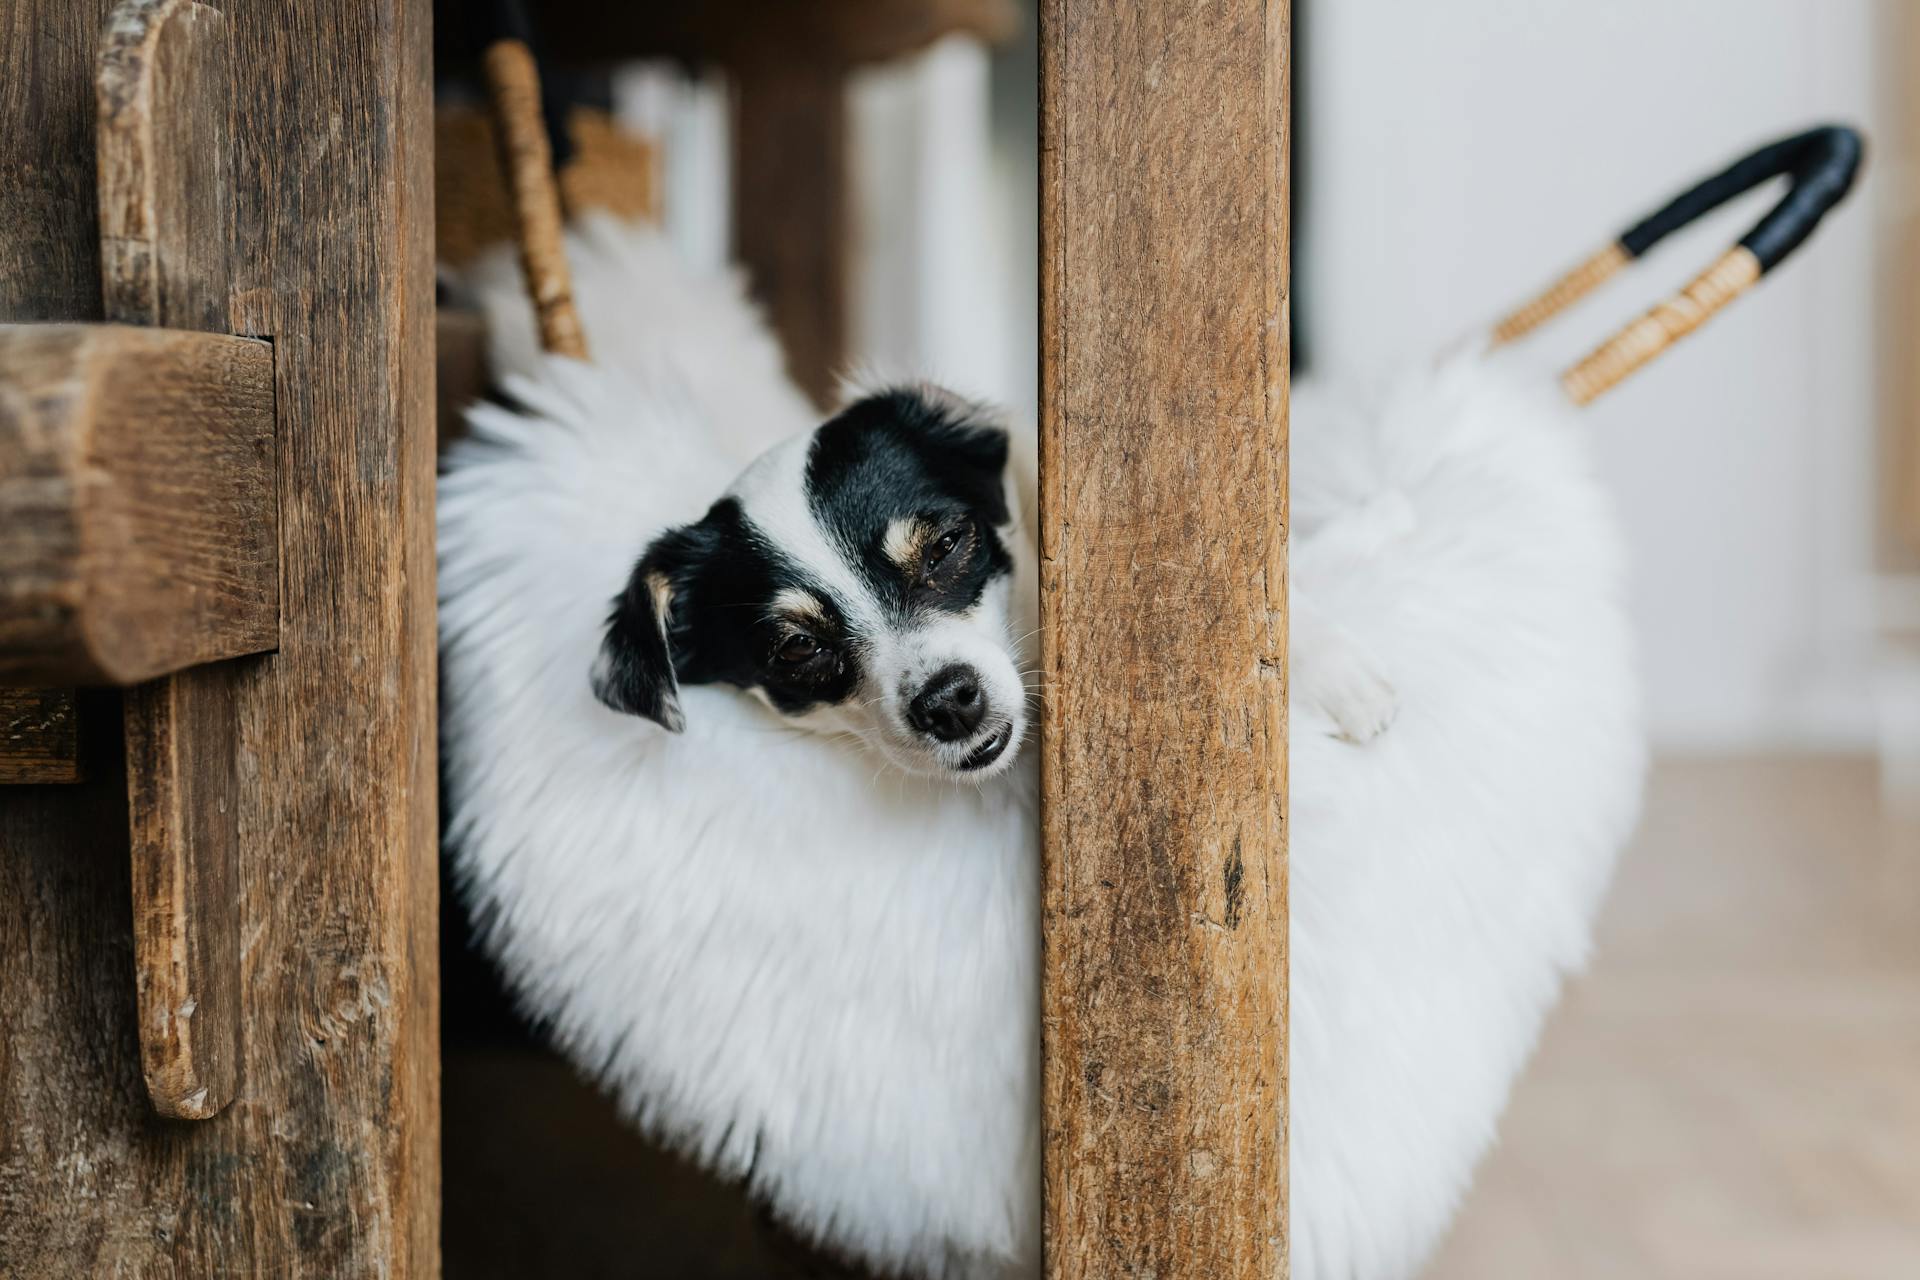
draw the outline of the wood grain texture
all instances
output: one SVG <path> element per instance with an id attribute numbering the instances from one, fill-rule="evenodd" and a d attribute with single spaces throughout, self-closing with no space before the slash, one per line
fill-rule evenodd
<path id="1" fill-rule="evenodd" d="M 439 1149 L 433 575 L 433 307 L 429 6 L 422 0 L 258 0 L 221 6 L 233 41 L 237 331 L 274 341 L 284 620 L 276 653 L 245 661 L 236 686 L 243 847 L 272 853 L 242 862 L 244 1057 L 235 1101 L 211 1121 L 187 1126 L 155 1118 L 146 1097 L 136 1028 L 125 782 L 120 733 L 83 735 L 85 784 L 0 790 L 0 1272 L 25 1276 L 431 1277 L 438 1274 Z M 80 125 L 53 130 L 80 141 L 75 154 L 45 159 L 92 170 L 91 62 L 99 12 L 77 28 Z M 63 28 L 73 0 L 9 0 L 7 26 Z M 30 47 L 0 42 L 0 93 Z M 115 704 L 83 693 L 82 728 Z M 93 241 L 92 218 L 51 231 Z M 0 221 L 0 251 L 11 255 L 18 222 Z M 98 314 L 97 275 L 85 306 Z"/>
<path id="2" fill-rule="evenodd" d="M 78 746 L 78 717 L 74 692 L 69 689 L 24 689 L 0 688 L 0 785 L 66 784 L 81 781 Z"/>
<path id="3" fill-rule="evenodd" d="M 746 267 L 753 295 L 764 307 L 785 352 L 789 374 L 822 409 L 832 405 L 847 356 L 849 253 L 846 79 L 839 71 L 798 64 L 790 66 L 755 65 L 739 74 L 735 123 L 734 207 L 738 257 Z"/>
<path id="4" fill-rule="evenodd" d="M 237 767 L 241 746 L 233 687 L 240 673 L 232 663 L 214 663 L 141 684 L 127 693 L 124 721 L 139 1039 L 149 1099 L 163 1117 L 202 1120 L 217 1114 L 235 1095 L 242 1052 L 241 950 L 247 924 L 238 892 L 241 812 Z M 121 0 L 105 29 L 96 79 L 103 305 L 110 321 L 225 332 L 232 321 L 231 66 L 228 29 L 221 13 L 188 0 Z M 248 509 L 236 506 L 225 514 L 259 519 L 250 545 L 271 582 L 275 640 L 278 632 L 278 549 L 272 423 L 258 448 L 199 489 L 203 495 L 239 474 L 250 480 Z M 270 361 L 265 405 L 271 410 Z"/>
<path id="5" fill-rule="evenodd" d="M 125 0 L 114 11 L 103 37 L 96 77 L 98 128 L 96 143 L 103 310 L 109 321 L 228 333 L 231 325 L 231 87 L 228 32 L 221 13 L 190 0 Z"/>
<path id="6" fill-rule="evenodd" d="M 155 1111 L 171 1118 L 204 1120 L 220 1112 L 235 1096 L 242 1053 L 241 958 L 246 918 L 242 915 L 238 738 L 234 688 L 237 672 L 224 665 L 142 685 L 126 698 L 125 733 L 138 1029 L 143 1076 Z"/>
<path id="7" fill-rule="evenodd" d="M 0 680 L 127 684 L 206 661 L 271 649 L 278 639 L 278 562 L 273 471 L 274 407 L 272 352 L 266 343 L 229 336 L 105 325 L 0 325 Z"/>
<path id="8" fill-rule="evenodd" d="M 1283 0 L 1215 0 L 1199 5 L 1112 5 L 1100 0 L 1045 0 L 1041 12 L 1042 493 L 1044 950 L 1044 1144 L 1047 1273 L 1052 1280 L 1138 1276 L 1265 1280 L 1285 1275 L 1286 1083 L 1286 155 L 1287 7 Z"/>
<path id="9" fill-rule="evenodd" d="M 101 316 L 94 166 L 93 52 L 112 0 L 72 0 L 64 5 L 11 1 L 0 5 L 0 123 L 0 263 L 0 320 L 96 320 Z"/>

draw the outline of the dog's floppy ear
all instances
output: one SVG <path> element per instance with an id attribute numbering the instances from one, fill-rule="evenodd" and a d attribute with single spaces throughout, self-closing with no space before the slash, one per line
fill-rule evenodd
<path id="1" fill-rule="evenodd" d="M 706 541 L 698 525 L 668 531 L 655 540 L 634 568 L 623 591 L 615 598 L 591 677 L 593 692 L 601 702 L 613 710 L 650 719 L 672 732 L 680 732 L 685 724 L 671 643 L 672 615 L 676 596 L 705 555 Z"/>

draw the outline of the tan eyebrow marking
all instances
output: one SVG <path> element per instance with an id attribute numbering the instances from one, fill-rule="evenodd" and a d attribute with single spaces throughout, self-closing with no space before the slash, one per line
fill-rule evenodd
<path id="1" fill-rule="evenodd" d="M 645 576 L 644 582 L 652 599 L 657 619 L 664 632 L 667 623 L 672 602 L 673 592 L 671 583 L 666 576 L 658 571 L 650 571 Z"/>
<path id="2" fill-rule="evenodd" d="M 892 562 L 901 568 L 910 571 L 918 568 L 920 551 L 927 535 L 927 530 L 921 521 L 909 517 L 894 520 L 888 526 L 883 539 L 882 548 L 883 554 Z"/>
<path id="3" fill-rule="evenodd" d="M 829 620 L 823 605 L 814 594 L 803 589 L 789 587 L 781 590 L 773 600 L 772 609 L 775 614 L 796 620 L 803 620 L 825 625 Z"/>

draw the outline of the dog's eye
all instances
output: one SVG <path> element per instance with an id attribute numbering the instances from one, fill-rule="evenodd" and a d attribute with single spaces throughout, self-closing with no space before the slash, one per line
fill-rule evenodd
<path id="1" fill-rule="evenodd" d="M 928 547 L 924 561 L 924 572 L 931 573 L 937 569 L 955 550 L 961 543 L 965 535 L 964 529 L 954 529 L 946 532 Z"/>
<path id="2" fill-rule="evenodd" d="M 807 662 L 820 652 L 820 645 L 813 636 L 803 633 L 796 633 L 786 638 L 780 645 L 777 651 L 778 658 L 783 662 L 796 665 Z"/>

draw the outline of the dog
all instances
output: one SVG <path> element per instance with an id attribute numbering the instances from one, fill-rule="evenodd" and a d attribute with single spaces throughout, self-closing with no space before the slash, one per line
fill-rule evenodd
<path id="1" fill-rule="evenodd" d="M 1028 540 L 1014 522 L 1008 434 L 985 409 L 932 386 L 892 388 L 857 400 L 824 424 L 761 455 L 698 521 L 663 531 L 646 549 L 614 604 L 590 681 L 598 699 L 614 710 L 645 717 L 674 732 L 685 728 L 680 684 L 720 684 L 744 691 L 797 727 L 851 739 L 909 774 L 985 781 L 1011 766 L 1027 733 L 1031 713 L 1024 674 L 1034 608 Z"/>

